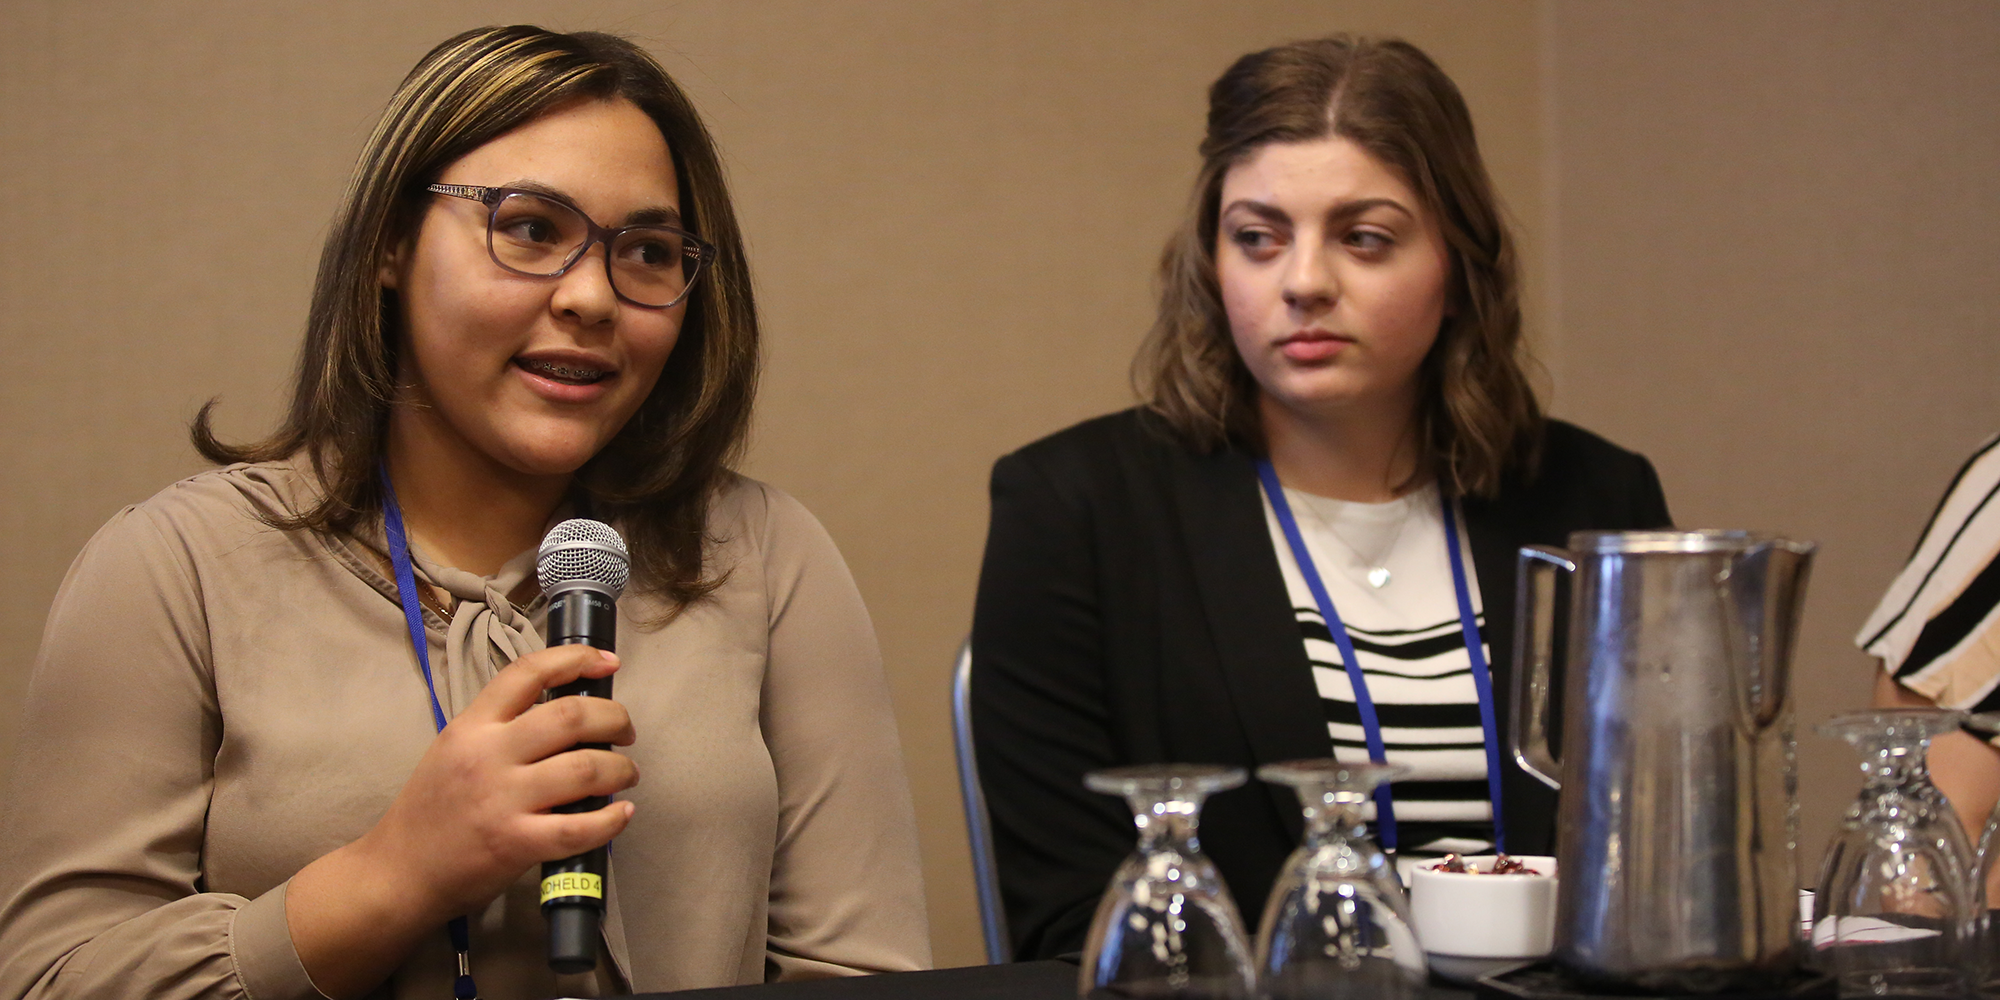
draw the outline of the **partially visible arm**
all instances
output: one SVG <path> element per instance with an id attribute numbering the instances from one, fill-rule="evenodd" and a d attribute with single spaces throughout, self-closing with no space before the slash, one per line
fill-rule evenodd
<path id="1" fill-rule="evenodd" d="M 789 980 L 930 968 L 931 958 L 921 866 L 914 814 L 891 699 L 874 630 L 851 574 L 825 529 L 796 500 L 766 488 L 767 518 L 759 535 L 770 610 L 769 649 L 759 718 L 777 781 L 780 813 L 770 875 L 766 959 L 778 978 Z"/>
<path id="2" fill-rule="evenodd" d="M 1959 730 L 1938 737 L 1932 742 L 1927 759 L 1932 781 L 1952 804 L 1972 843 L 1977 845 L 1988 818 L 2000 798 L 2000 750 L 1983 740 Z M 1933 701 L 1902 686 L 1885 670 L 1879 670 L 1872 705 L 1883 708 L 1908 707 L 1936 707 Z M 2000 899 L 2000 877 L 1989 878 L 1988 900 Z M 1994 876 L 2000 876 L 2000 866 L 1995 866 Z"/>
<path id="3" fill-rule="evenodd" d="M 1673 524 L 1664 493 L 1656 471 L 1649 461 L 1642 456 L 1636 456 L 1639 466 L 1633 514 L 1633 526 L 1644 529 L 1671 529 Z"/>
<path id="4" fill-rule="evenodd" d="M 316 997 L 285 932 L 285 886 L 256 897 L 201 891 L 205 819 L 222 722 L 210 674 L 207 628 L 193 571 L 183 547 L 160 531 L 142 510 L 127 510 L 98 531 L 72 565 L 57 595 L 31 677 L 5 807 L 0 813 L 0 998 L 185 997 Z"/>
<path id="5" fill-rule="evenodd" d="M 1121 763 L 1106 672 L 1106 642 L 1098 564 L 1101 542 L 1089 508 L 1022 455 L 997 462 L 991 481 L 992 515 L 978 590 L 973 631 L 972 716 L 979 772 L 992 821 L 999 878 L 1017 959 L 1045 958 L 1081 950 L 1099 897 L 1135 840 L 1131 814 L 1120 800 L 1087 790 L 1082 783 L 1085 772 Z"/>
<path id="6" fill-rule="evenodd" d="M 504 670 L 432 746 L 385 817 L 362 839 L 318 859 L 286 882 L 254 898 L 206 890 L 203 862 L 214 759 L 226 719 L 213 680 L 202 582 L 185 538 L 160 527 L 141 509 L 123 513 L 99 532 L 74 564 L 56 599 L 33 675 L 6 809 L 0 818 L 0 998 L 207 997 L 273 1000 L 361 994 L 390 974 L 415 942 L 451 916 L 485 905 L 533 862 L 573 854 L 608 841 L 630 818 L 629 802 L 565 817 L 539 813 L 554 804 L 628 788 L 634 777 L 626 758 L 606 751 L 563 751 L 579 742 L 632 742 L 629 717 L 608 699 L 570 699 L 534 706 L 542 689 L 583 674 L 607 675 L 616 662 L 580 645 L 533 653 Z"/>

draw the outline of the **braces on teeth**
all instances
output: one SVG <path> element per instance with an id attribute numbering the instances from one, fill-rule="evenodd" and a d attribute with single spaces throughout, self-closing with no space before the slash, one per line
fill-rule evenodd
<path id="1" fill-rule="evenodd" d="M 532 367 L 564 378 L 575 379 L 589 379 L 601 377 L 604 373 L 600 371 L 583 369 L 576 369 L 551 363 L 541 362 L 533 362 Z"/>

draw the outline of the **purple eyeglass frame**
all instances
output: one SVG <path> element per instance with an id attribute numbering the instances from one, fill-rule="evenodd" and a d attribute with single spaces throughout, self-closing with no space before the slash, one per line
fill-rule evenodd
<path id="1" fill-rule="evenodd" d="M 512 188 L 432 183 L 423 188 L 427 192 L 479 202 L 489 208 L 486 241 L 490 257 L 496 265 L 511 273 L 532 277 L 560 277 L 584 257 L 592 246 L 601 243 L 607 248 L 604 257 L 607 282 L 620 300 L 639 308 L 666 309 L 678 305 L 690 294 L 699 278 L 718 257 L 719 249 L 690 231 L 672 225 L 648 224 L 610 228 L 600 226 L 585 212 L 565 199 L 543 191 Z M 515 194 L 529 196 L 562 205 L 576 212 L 587 228 L 586 238 L 555 273 L 548 274 L 523 271 L 502 262 L 493 246 L 493 231 L 497 221 L 497 208 L 504 199 Z M 682 292 L 668 303 L 657 305 L 640 302 L 629 297 L 619 287 L 611 262 L 611 248 L 615 239 L 631 230 L 665 230 L 686 239 L 683 255 L 693 265 Z"/>

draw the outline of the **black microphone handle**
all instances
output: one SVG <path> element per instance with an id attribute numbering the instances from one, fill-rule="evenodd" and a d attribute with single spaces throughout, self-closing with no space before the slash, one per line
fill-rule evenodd
<path id="1" fill-rule="evenodd" d="M 542 864 L 541 907 L 548 925 L 548 962 L 553 971 L 568 974 L 587 972 L 596 967 L 600 920 L 604 905 L 608 852 L 603 846 L 579 855 Z M 581 588 L 557 592 L 551 599 L 548 620 L 550 645 L 581 644 L 615 652 L 615 602 L 604 594 Z M 550 698 L 574 695 L 611 699 L 612 679 L 608 678 L 584 678 L 549 690 Z M 603 808 L 611 800 L 604 796 L 594 796 L 553 808 L 556 813 L 588 812 Z M 609 744 L 579 744 L 578 748 L 609 749 Z"/>

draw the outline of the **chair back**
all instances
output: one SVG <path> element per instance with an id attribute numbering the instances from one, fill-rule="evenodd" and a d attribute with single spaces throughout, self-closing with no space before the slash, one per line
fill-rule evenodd
<path id="1" fill-rule="evenodd" d="M 970 714 L 971 647 L 969 637 L 959 650 L 952 675 L 952 723 L 959 779 L 967 826 L 985 948 L 989 964 L 1005 964 L 1011 959 L 1005 913 L 1001 903 L 990 821 L 977 769 Z"/>

